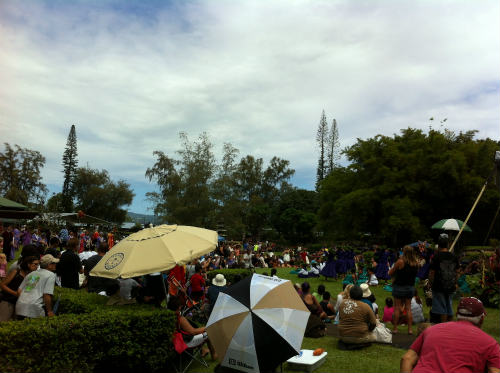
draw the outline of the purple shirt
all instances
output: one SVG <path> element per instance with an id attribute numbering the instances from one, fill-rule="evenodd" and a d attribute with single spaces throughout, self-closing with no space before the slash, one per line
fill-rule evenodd
<path id="1" fill-rule="evenodd" d="M 23 234 L 22 239 L 23 246 L 31 244 L 31 241 L 32 237 L 30 232 L 29 231 L 25 231 Z"/>

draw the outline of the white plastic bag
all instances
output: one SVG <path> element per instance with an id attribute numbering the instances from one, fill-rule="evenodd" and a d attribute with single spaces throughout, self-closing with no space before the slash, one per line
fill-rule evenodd
<path id="1" fill-rule="evenodd" d="M 390 330 L 384 324 L 377 321 L 377 325 L 374 330 L 373 333 L 375 334 L 376 338 L 376 342 L 381 343 L 392 343 L 392 334 Z"/>

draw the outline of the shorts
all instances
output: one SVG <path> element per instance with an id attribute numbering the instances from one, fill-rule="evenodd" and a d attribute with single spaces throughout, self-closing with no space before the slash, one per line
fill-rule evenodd
<path id="1" fill-rule="evenodd" d="M 414 295 L 415 290 L 414 286 L 408 285 L 398 285 L 394 284 L 393 286 L 392 293 L 393 297 L 403 299 L 411 299 Z"/>
<path id="2" fill-rule="evenodd" d="M 452 301 L 453 294 L 447 294 L 439 292 L 433 291 L 432 298 L 432 307 L 431 309 L 432 313 L 442 315 L 448 315 L 453 316 Z"/>

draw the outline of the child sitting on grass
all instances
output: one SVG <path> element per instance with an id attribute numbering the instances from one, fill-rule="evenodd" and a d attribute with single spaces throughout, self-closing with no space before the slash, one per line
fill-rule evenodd
<path id="1" fill-rule="evenodd" d="M 393 313 L 394 313 L 393 299 L 391 297 L 387 297 L 385 301 L 386 304 L 384 308 L 383 318 L 382 321 L 385 322 L 392 322 Z"/>
<path id="2" fill-rule="evenodd" d="M 326 290 L 324 285 L 323 284 L 319 284 L 318 287 L 317 292 L 313 292 L 313 296 L 315 296 L 317 300 L 321 303 L 323 300 L 323 298 L 325 291 Z"/>
<path id="3" fill-rule="evenodd" d="M 328 291 L 325 291 L 320 302 L 320 304 L 323 310 L 326 314 L 327 315 L 327 319 L 330 320 L 334 319 L 336 314 L 333 305 L 330 303 L 331 295 Z"/>
<path id="4" fill-rule="evenodd" d="M 374 272 L 373 268 L 369 268 L 368 270 L 369 280 L 368 284 L 371 286 L 377 286 L 378 284 L 378 280 Z"/>

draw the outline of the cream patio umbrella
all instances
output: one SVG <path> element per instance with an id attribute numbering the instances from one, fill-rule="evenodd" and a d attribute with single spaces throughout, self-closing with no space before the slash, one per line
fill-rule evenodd
<path id="1" fill-rule="evenodd" d="M 107 253 L 103 257 L 90 273 L 90 275 L 108 278 L 129 278 L 169 270 L 177 264 L 181 265 L 210 252 L 215 249 L 218 241 L 218 235 L 216 231 L 189 226 L 173 225 L 162 225 L 154 227 L 147 228 L 133 234 L 120 241 Z"/>

